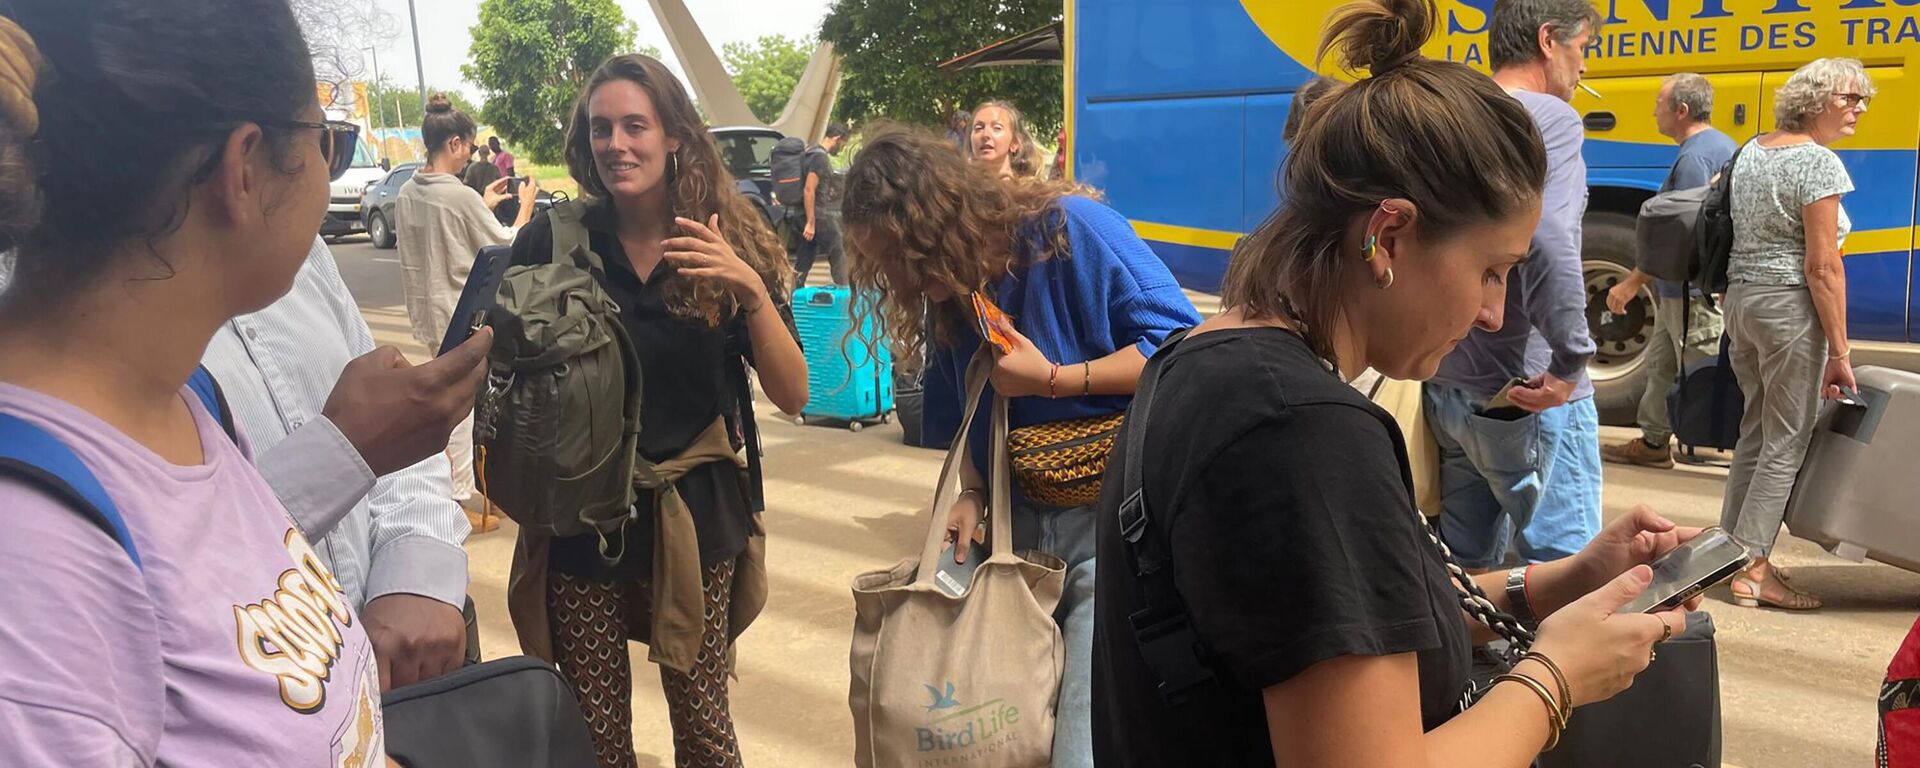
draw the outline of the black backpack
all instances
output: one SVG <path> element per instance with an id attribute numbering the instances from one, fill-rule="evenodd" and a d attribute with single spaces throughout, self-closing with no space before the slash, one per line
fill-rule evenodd
<path id="1" fill-rule="evenodd" d="M 786 206 L 802 205 L 804 198 L 804 181 L 807 147 L 804 141 L 797 137 L 786 137 L 777 142 L 771 154 L 771 167 L 774 184 L 774 197 L 779 204 Z"/>
<path id="2" fill-rule="evenodd" d="M 1734 240 L 1734 227 L 1731 216 L 1731 197 L 1733 173 L 1740 155 L 1744 150 L 1744 144 L 1723 167 L 1711 183 L 1705 197 L 1702 201 L 1694 232 L 1697 246 L 1693 252 L 1685 282 L 1706 294 L 1710 305 L 1713 301 L 1712 296 L 1725 293 L 1728 287 L 1728 265 Z"/>

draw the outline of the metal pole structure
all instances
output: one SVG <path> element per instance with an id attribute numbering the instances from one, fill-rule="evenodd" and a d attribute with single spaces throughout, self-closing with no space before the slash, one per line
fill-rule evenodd
<path id="1" fill-rule="evenodd" d="M 381 83 L 377 55 L 377 48 L 371 47 L 365 49 L 372 56 L 373 84 L 369 88 L 368 96 L 373 108 L 375 134 L 372 138 L 378 155 L 382 160 L 386 159 L 386 154 L 383 142 L 379 140 L 377 135 L 378 123 L 383 122 L 384 107 L 374 89 Z"/>
<path id="2" fill-rule="evenodd" d="M 421 50 L 419 39 L 417 19 L 414 0 L 408 0 L 409 17 L 416 63 L 416 74 L 418 79 L 421 107 L 423 115 L 428 101 Z"/>

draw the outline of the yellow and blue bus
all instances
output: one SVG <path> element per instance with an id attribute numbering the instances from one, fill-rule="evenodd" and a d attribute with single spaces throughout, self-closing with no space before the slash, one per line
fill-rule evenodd
<path id="1" fill-rule="evenodd" d="M 1664 75 L 1699 71 L 1715 85 L 1714 124 L 1740 141 L 1773 128 L 1773 92 L 1794 69 L 1815 58 L 1845 56 L 1864 60 L 1879 91 L 1855 136 L 1834 145 L 1857 185 L 1844 201 L 1856 227 L 1846 243 L 1850 333 L 1858 340 L 1856 360 L 1920 370 L 1919 294 L 1914 291 L 1917 153 L 1920 137 L 1920 0 L 1596 0 L 1608 20 L 1588 49 L 1588 84 L 1599 96 L 1581 92 L 1572 103 L 1585 119 L 1589 193 L 1584 246 L 1590 324 L 1599 349 L 1591 370 L 1604 420 L 1630 424 L 1641 386 L 1640 358 L 1653 323 L 1647 295 L 1621 317 L 1605 313 L 1604 294 L 1631 269 L 1634 215 L 1663 181 L 1677 148 L 1654 127 L 1654 97 Z M 1293 91 L 1310 78 L 1323 21 L 1340 0 L 1066 0 L 1064 52 L 1072 174 L 1104 192 L 1189 289 L 1217 292 L 1232 244 L 1276 206 L 1275 178 L 1285 152 L 1280 136 Z M 1486 68 L 1486 27 L 1494 0 L 1439 0 L 1443 23 L 1426 54 Z"/>

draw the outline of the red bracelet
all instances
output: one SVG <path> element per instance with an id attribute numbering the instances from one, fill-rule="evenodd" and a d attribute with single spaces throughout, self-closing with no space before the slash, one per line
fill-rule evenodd
<path id="1" fill-rule="evenodd" d="M 1057 382 L 1057 375 L 1059 370 L 1059 366 L 1056 362 L 1052 367 L 1049 379 L 1049 395 L 1050 399 L 1058 399 L 1056 384 Z"/>
<path id="2" fill-rule="evenodd" d="M 1538 565 L 1537 564 L 1530 564 L 1524 569 L 1522 579 L 1522 588 L 1525 596 L 1530 607 L 1537 606 L 1531 593 L 1531 572 Z M 1541 616 L 1540 612 L 1536 609 L 1534 613 L 1536 617 Z"/>

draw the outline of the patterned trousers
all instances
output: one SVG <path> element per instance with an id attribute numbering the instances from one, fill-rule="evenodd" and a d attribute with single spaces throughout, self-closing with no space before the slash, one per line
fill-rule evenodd
<path id="1" fill-rule="evenodd" d="M 651 621 L 651 590 L 646 582 L 599 582 L 555 572 L 550 574 L 548 602 L 557 667 L 572 687 L 594 740 L 600 768 L 635 768 L 636 758 L 632 737 L 632 673 L 628 640 L 644 634 Z M 728 701 L 727 657 L 729 608 L 735 565 L 731 559 L 709 568 L 703 576 L 705 620 L 701 647 L 689 676 L 662 667 L 660 672 L 671 721 L 676 765 L 680 768 L 738 768 L 742 763 Z"/>

